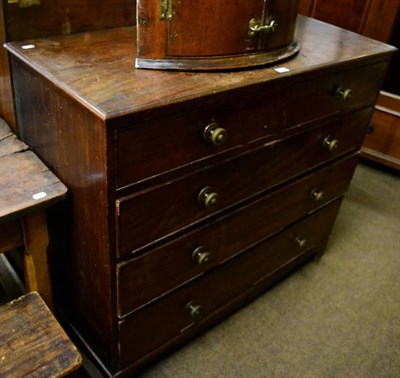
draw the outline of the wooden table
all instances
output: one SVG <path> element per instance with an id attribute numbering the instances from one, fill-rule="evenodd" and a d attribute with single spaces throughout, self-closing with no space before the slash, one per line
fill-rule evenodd
<path id="1" fill-rule="evenodd" d="M 24 261 L 25 267 L 25 280 L 28 291 L 38 291 L 50 308 L 52 307 L 52 296 L 47 257 L 48 236 L 47 221 L 44 209 L 50 205 L 64 198 L 67 192 L 67 188 L 39 159 L 28 147 L 16 137 L 5 122 L 0 119 L 0 254 L 21 246 L 25 247 Z"/>

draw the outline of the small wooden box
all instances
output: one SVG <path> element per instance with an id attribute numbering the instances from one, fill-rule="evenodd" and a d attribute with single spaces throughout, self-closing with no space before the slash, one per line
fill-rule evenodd
<path id="1" fill-rule="evenodd" d="M 300 0 L 251 0 L 234 2 L 227 0 L 184 1 L 180 0 L 137 0 L 137 8 L 138 48 L 136 66 L 140 68 L 196 70 L 208 70 L 241 68 L 268 64 L 290 57 L 299 51 L 301 45 L 294 38 L 295 27 Z"/>

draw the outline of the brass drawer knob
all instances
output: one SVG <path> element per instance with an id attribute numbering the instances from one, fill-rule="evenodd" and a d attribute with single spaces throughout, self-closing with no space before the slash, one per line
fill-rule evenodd
<path id="1" fill-rule="evenodd" d="M 294 242 L 299 248 L 304 249 L 307 245 L 308 244 L 306 239 L 299 236 L 294 239 Z"/>
<path id="2" fill-rule="evenodd" d="M 337 150 L 339 146 L 339 142 L 337 139 L 333 139 L 329 136 L 325 138 L 323 142 L 323 146 L 329 150 L 329 151 L 333 152 Z"/>
<path id="3" fill-rule="evenodd" d="M 197 319 L 201 316 L 202 312 L 202 307 L 199 305 L 194 301 L 191 301 L 187 303 L 185 307 L 187 311 L 192 318 Z"/>
<path id="4" fill-rule="evenodd" d="M 268 31 L 275 32 L 276 28 L 277 28 L 278 24 L 276 20 L 272 20 L 267 24 L 262 26 L 260 21 L 254 18 L 250 20 L 249 25 L 249 32 L 248 32 L 250 36 L 254 36 L 258 33 L 264 31 Z"/>
<path id="5" fill-rule="evenodd" d="M 200 265 L 204 265 L 209 263 L 211 259 L 211 255 L 204 246 L 199 246 L 194 250 L 192 254 L 192 258 Z"/>
<path id="6" fill-rule="evenodd" d="M 336 96 L 341 99 L 341 100 L 346 101 L 350 100 L 352 96 L 352 90 L 349 88 L 345 88 L 339 87 L 336 92 Z"/>
<path id="7" fill-rule="evenodd" d="M 313 189 L 311 193 L 312 198 L 314 198 L 316 202 L 321 202 L 325 199 L 325 195 L 324 192 L 318 189 Z"/>
<path id="8" fill-rule="evenodd" d="M 215 192 L 210 188 L 212 187 L 205 187 L 205 188 L 201 190 L 198 196 L 198 201 L 208 208 L 212 208 L 216 206 L 219 202 L 220 198 L 219 194 Z"/>
<path id="9" fill-rule="evenodd" d="M 217 123 L 213 122 L 206 127 L 203 134 L 204 139 L 208 142 L 214 145 L 218 146 L 222 144 L 226 141 L 227 137 L 227 130 L 219 126 Z"/>

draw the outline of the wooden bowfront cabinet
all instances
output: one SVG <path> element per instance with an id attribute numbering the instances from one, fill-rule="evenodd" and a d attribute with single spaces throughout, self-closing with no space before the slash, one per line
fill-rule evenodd
<path id="1" fill-rule="evenodd" d="M 251 0 L 233 3 L 229 0 L 203 0 L 199 2 L 164 0 L 159 1 L 137 0 L 137 26 L 138 34 L 136 66 L 142 68 L 199 70 L 231 69 L 262 65 L 291 57 L 299 51 L 300 45 L 294 38 L 295 25 L 299 7 L 299 0 Z"/>
<path id="2" fill-rule="evenodd" d="M 7 47 L 11 54 L 18 119 L 22 136 L 70 189 L 70 202 L 65 214 L 57 216 L 51 225 L 59 223 L 67 236 L 66 250 L 54 252 L 54 276 L 58 306 L 104 371 L 111 376 L 129 376 L 161 354 L 189 339 L 252 299 L 308 258 L 322 253 L 357 162 L 359 151 L 393 48 L 383 44 L 301 16 L 295 32 L 303 47 L 296 57 L 279 65 L 253 70 L 199 73 L 135 69 L 135 32 L 131 27 L 67 36 L 11 43 Z"/>

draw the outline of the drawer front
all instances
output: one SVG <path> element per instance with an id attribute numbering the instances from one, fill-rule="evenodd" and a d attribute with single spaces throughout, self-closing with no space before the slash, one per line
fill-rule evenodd
<path id="1" fill-rule="evenodd" d="M 382 62 L 376 64 L 355 69 L 294 84 L 291 88 L 288 104 L 288 112 L 286 128 L 292 128 L 303 124 L 341 111 L 345 111 L 366 106 L 372 105 L 376 100 L 380 86 L 387 68 L 387 62 Z"/>
<path id="2" fill-rule="evenodd" d="M 239 147 L 247 143 L 267 136 L 275 132 L 278 124 L 283 122 L 283 105 L 284 99 L 280 91 L 263 91 L 259 96 L 247 98 L 234 102 L 181 114 L 118 131 L 116 137 L 116 187 L 120 188 L 195 162 L 206 159 Z"/>
<path id="3" fill-rule="evenodd" d="M 292 263 L 296 258 L 312 252 L 312 247 L 325 244 L 340 205 L 340 200 L 328 206 L 302 221 L 290 227 L 265 243 L 259 245 L 248 252 L 238 257 L 178 290 L 172 294 L 146 307 L 119 323 L 120 359 L 121 368 L 153 352 L 169 340 L 180 335 L 197 324 L 210 318 L 220 308 L 230 303 L 250 288 L 269 276 L 284 268 L 286 264 Z M 301 248 L 296 240 L 307 240 L 306 246 Z"/>
<path id="4" fill-rule="evenodd" d="M 192 224 L 215 214 L 243 200 L 261 192 L 339 155 L 360 148 L 365 129 L 370 117 L 371 109 L 368 108 L 301 134 L 269 144 L 252 152 L 174 181 L 155 189 L 133 195 L 117 201 L 117 247 L 119 256 L 127 256 L 136 250 L 155 242 Z M 326 144 L 326 140 L 333 143 L 338 140 L 337 148 L 331 151 Z M 208 188 L 209 196 L 204 197 L 204 188 Z M 213 196 L 218 199 L 214 205 Z"/>
<path id="5" fill-rule="evenodd" d="M 288 224 L 293 222 L 335 198 L 341 196 L 347 189 L 357 162 L 358 154 L 343 161 L 338 162 L 283 188 L 205 226 L 130 261 L 122 263 L 117 266 L 117 286 L 118 316 L 122 317 L 143 305 L 155 299 L 234 256 L 281 230 Z"/>
<path id="6" fill-rule="evenodd" d="M 375 108 L 371 123 L 370 133 L 367 134 L 363 146 L 363 147 L 374 151 L 371 152 L 376 152 L 376 155 L 382 158 L 386 157 L 389 160 L 399 163 L 400 155 L 400 114 L 395 115 Z"/>

